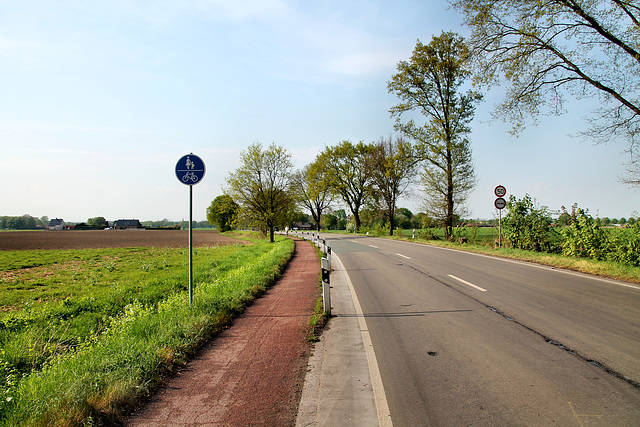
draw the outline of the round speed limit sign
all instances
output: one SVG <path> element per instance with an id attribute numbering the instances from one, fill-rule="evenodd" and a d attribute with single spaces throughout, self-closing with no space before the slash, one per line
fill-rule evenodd
<path id="1" fill-rule="evenodd" d="M 495 187 L 494 193 L 496 197 L 504 197 L 506 194 L 506 189 L 504 186 L 500 185 L 496 186 L 498 187 Z"/>

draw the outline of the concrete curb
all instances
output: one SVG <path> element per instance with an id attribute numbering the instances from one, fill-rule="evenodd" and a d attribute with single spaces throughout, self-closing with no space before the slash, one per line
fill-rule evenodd
<path id="1" fill-rule="evenodd" d="M 378 413 L 365 345 L 356 310 L 349 285 L 347 273 L 338 257 L 334 253 L 332 261 L 331 287 L 332 297 L 332 316 L 321 336 L 320 341 L 315 344 L 309 362 L 296 422 L 296 426 L 321 426 L 354 425 L 379 426 Z"/>

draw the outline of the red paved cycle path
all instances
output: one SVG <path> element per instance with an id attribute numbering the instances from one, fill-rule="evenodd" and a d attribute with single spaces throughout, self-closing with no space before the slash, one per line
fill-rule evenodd
<path id="1" fill-rule="evenodd" d="M 319 293 L 318 286 L 320 267 L 315 247 L 305 240 L 295 239 L 295 253 L 278 282 L 256 301 L 227 329 L 221 333 L 203 349 L 199 356 L 187 365 L 185 369 L 154 396 L 147 406 L 135 413 L 124 423 L 128 426 L 247 426 L 256 425 L 283 426 L 294 425 L 310 352 L 310 345 L 307 340 L 308 326 Z"/>

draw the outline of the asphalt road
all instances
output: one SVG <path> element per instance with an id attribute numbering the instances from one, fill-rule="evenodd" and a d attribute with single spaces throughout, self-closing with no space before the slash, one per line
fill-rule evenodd
<path id="1" fill-rule="evenodd" d="M 640 425 L 640 287 L 525 263 L 438 248 L 376 238 L 327 235 L 327 240 L 347 271 L 363 310 L 377 359 L 394 426 L 461 425 Z"/>

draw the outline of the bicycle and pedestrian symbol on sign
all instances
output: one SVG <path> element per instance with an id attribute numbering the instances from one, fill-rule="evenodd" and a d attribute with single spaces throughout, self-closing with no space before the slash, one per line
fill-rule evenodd
<path id="1" fill-rule="evenodd" d="M 175 172 L 176 170 L 176 176 L 180 181 L 186 185 L 193 185 L 198 183 L 203 177 L 205 173 L 205 165 L 201 158 L 191 153 L 184 156 L 177 162 Z"/>

